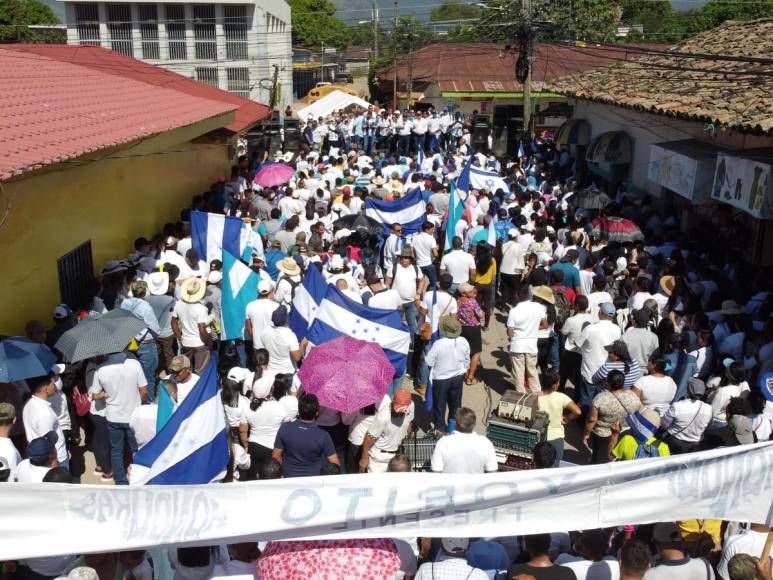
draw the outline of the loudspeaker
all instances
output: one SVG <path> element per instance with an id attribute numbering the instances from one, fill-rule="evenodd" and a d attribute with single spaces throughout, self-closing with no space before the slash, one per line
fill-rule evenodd
<path id="1" fill-rule="evenodd" d="M 489 119 L 487 115 L 481 115 L 479 114 L 474 116 L 473 121 L 472 133 L 471 137 L 473 148 L 486 152 L 488 149 L 488 139 L 490 131 Z"/>
<path id="2" fill-rule="evenodd" d="M 284 126 L 284 151 L 299 151 L 301 144 L 301 136 L 298 119 L 285 119 Z"/>

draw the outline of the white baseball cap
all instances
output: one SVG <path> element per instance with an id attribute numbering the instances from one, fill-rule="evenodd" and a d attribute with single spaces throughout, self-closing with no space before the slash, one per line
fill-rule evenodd
<path id="1" fill-rule="evenodd" d="M 462 554 L 466 551 L 469 546 L 469 538 L 441 538 L 441 545 L 443 549 L 450 554 L 455 554 L 457 553 Z"/>
<path id="2" fill-rule="evenodd" d="M 258 294 L 265 295 L 270 293 L 274 285 L 268 280 L 261 279 L 258 285 Z"/>

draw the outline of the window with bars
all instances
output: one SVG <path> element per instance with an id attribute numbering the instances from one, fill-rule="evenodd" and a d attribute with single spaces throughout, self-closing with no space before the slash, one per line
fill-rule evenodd
<path id="1" fill-rule="evenodd" d="M 249 68 L 226 68 L 227 78 L 227 90 L 249 100 L 250 96 Z"/>
<path id="2" fill-rule="evenodd" d="M 219 87 L 218 78 L 218 69 L 215 67 L 196 67 L 195 72 L 197 81 L 208 84 L 215 87 Z"/>
<path id="3" fill-rule="evenodd" d="M 58 259 L 57 264 L 58 276 L 61 301 L 75 309 L 89 307 L 92 298 L 93 262 L 91 240 L 89 240 Z"/>
<path id="4" fill-rule="evenodd" d="M 223 5 L 223 25 L 225 37 L 226 53 L 227 58 L 233 60 L 243 60 L 248 58 L 247 37 L 248 29 L 247 6 L 243 5 Z"/>
<path id="5" fill-rule="evenodd" d="M 139 26 L 141 38 L 142 58 L 150 60 L 160 58 L 160 52 L 158 28 L 158 19 L 157 6 L 153 4 L 137 4 L 138 12 Z"/>
<path id="6" fill-rule="evenodd" d="M 203 5 L 193 5 L 193 20 L 195 47 L 195 59 L 215 60 L 217 56 L 215 7 L 212 3 Z"/>
<path id="7" fill-rule="evenodd" d="M 184 5 L 165 5 L 165 24 L 168 41 L 169 60 L 187 60 L 186 30 L 185 19 L 185 9 Z"/>
<path id="8" fill-rule="evenodd" d="M 107 26 L 112 50 L 116 51 L 128 56 L 133 56 L 131 4 L 107 4 Z"/>
<path id="9" fill-rule="evenodd" d="M 100 46 L 100 32 L 98 8 L 98 4 L 87 4 L 75 4 L 76 29 L 77 29 L 79 44 L 84 45 Z"/>

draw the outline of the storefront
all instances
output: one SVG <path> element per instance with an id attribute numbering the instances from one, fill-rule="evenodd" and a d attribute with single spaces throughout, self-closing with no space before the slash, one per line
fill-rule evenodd
<path id="1" fill-rule="evenodd" d="M 627 180 L 631 163 L 633 158 L 633 141 L 629 134 L 624 131 L 609 131 L 598 135 L 591 140 L 585 153 L 585 159 L 586 167 L 590 173 L 604 179 L 607 184 L 607 190 L 612 193 L 616 192 L 621 183 Z"/>

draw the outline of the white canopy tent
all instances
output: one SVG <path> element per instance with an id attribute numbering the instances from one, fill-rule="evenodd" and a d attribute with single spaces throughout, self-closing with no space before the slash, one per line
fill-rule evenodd
<path id="1" fill-rule="evenodd" d="M 336 111 L 347 108 L 352 105 L 357 105 L 366 109 L 371 104 L 361 98 L 341 91 L 335 90 L 314 103 L 302 109 L 298 113 L 298 118 L 305 121 L 311 115 L 315 120 L 319 117 L 325 117 Z"/>

